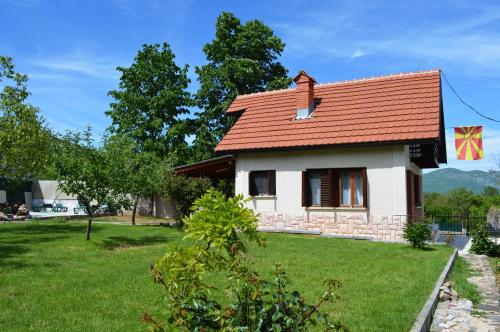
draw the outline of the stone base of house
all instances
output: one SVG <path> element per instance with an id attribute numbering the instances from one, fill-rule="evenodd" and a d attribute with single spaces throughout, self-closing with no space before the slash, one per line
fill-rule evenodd
<path id="1" fill-rule="evenodd" d="M 368 215 L 367 213 L 353 213 L 339 212 L 319 213 L 293 214 L 266 212 L 259 213 L 259 225 L 258 229 L 262 231 L 289 232 L 315 232 L 327 236 L 365 238 L 375 240 L 391 242 L 396 242 L 403 241 L 403 228 L 406 222 L 406 216 L 399 215 L 387 216 Z"/>

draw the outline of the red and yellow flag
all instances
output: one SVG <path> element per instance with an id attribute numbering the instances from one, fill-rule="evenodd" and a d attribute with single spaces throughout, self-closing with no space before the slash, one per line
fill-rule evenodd
<path id="1" fill-rule="evenodd" d="M 470 126 L 466 127 L 454 127 L 455 137 L 455 144 L 457 156 L 458 160 L 476 160 L 483 159 L 484 155 L 482 143 L 482 126 Z"/>

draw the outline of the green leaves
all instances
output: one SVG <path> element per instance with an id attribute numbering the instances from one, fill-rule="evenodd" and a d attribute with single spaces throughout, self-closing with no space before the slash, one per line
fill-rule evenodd
<path id="1" fill-rule="evenodd" d="M 500 245 L 491 239 L 491 232 L 488 226 L 490 225 L 485 222 L 478 225 L 472 234 L 472 244 L 470 249 L 473 253 L 481 255 L 487 255 L 493 257 L 500 257 Z"/>
<path id="2" fill-rule="evenodd" d="M 17 181 L 30 177 L 35 173 L 45 167 L 50 159 L 49 148 L 50 133 L 45 125 L 45 121 L 39 114 L 39 110 L 26 102 L 26 98 L 30 95 L 26 84 L 28 79 L 26 75 L 15 72 L 12 58 L 0 56 L 0 83 L 3 88 L 0 92 L 0 177 L 5 177 Z"/>
<path id="3" fill-rule="evenodd" d="M 83 132 L 73 132 L 69 131 L 58 139 L 55 149 L 57 152 L 57 157 L 55 160 L 55 166 L 59 183 L 59 189 L 63 192 L 67 194 L 76 196 L 86 207 L 90 218 L 89 223 L 89 232 L 93 213 L 102 205 L 105 204 L 116 209 L 130 206 L 130 201 L 124 188 L 118 185 L 127 167 L 123 162 L 125 160 L 117 157 L 111 150 L 100 147 L 96 147 L 92 134 L 91 128 L 87 127 Z"/>
<path id="4" fill-rule="evenodd" d="M 109 129 L 112 133 L 125 134 L 132 138 L 138 145 L 141 152 L 150 152 L 161 158 L 167 157 L 170 153 L 175 154 L 177 150 L 185 149 L 187 145 L 184 140 L 187 130 L 185 123 L 181 116 L 189 113 L 188 107 L 193 106 L 191 95 L 186 90 L 190 81 L 187 77 L 188 65 L 181 67 L 177 66 L 174 60 L 175 56 L 167 43 L 162 44 L 144 45 L 135 58 L 133 64 L 128 68 L 120 67 L 116 69 L 122 73 L 118 90 L 110 91 L 109 95 L 115 99 L 110 110 L 105 113 L 112 118 L 112 125 Z"/>
<path id="5" fill-rule="evenodd" d="M 246 251 L 245 243 L 239 239 L 241 235 L 247 236 L 249 240 L 256 241 L 259 245 L 264 243 L 257 230 L 257 218 L 253 211 L 244 207 L 245 199 L 240 195 L 226 199 L 222 193 L 214 190 L 209 190 L 206 194 L 195 201 L 191 210 L 194 212 L 189 216 L 185 217 L 184 222 L 186 226 L 187 238 L 192 238 L 198 242 L 208 243 L 209 247 L 213 247 L 219 250 L 224 250 L 229 255 L 233 256 L 238 252 Z"/>
<path id="6" fill-rule="evenodd" d="M 430 241 L 432 238 L 432 231 L 428 222 L 424 219 L 420 220 L 416 220 L 407 222 L 403 229 L 403 238 L 411 243 L 412 247 L 417 249 L 421 249 L 425 247 L 426 241 Z"/>
<path id="7" fill-rule="evenodd" d="M 154 280 L 165 288 L 168 306 L 168 316 L 166 320 L 171 325 L 164 328 L 147 314 L 147 321 L 155 331 L 164 331 L 171 330 L 173 326 L 181 330 L 190 331 L 285 331 L 293 332 L 306 331 L 312 326 L 321 326 L 326 330 L 347 330 L 344 326 L 326 314 L 320 312 L 320 308 L 324 303 L 332 301 L 337 298 L 336 291 L 341 285 L 337 280 L 325 280 L 326 291 L 316 304 L 308 304 L 298 291 L 288 291 L 289 279 L 282 265 L 275 264 L 272 280 L 265 280 L 256 272 L 250 269 L 251 264 L 248 252 L 248 245 L 250 241 L 261 245 L 265 242 L 257 231 L 257 218 L 252 210 L 245 207 L 246 201 L 240 196 L 228 198 L 218 191 L 210 190 L 194 202 L 191 215 L 184 219 L 186 226 L 186 238 L 194 240 L 194 245 L 187 247 L 172 247 L 151 269 Z M 224 272 L 231 284 L 223 291 L 227 298 L 227 305 L 223 305 L 215 299 L 212 291 L 218 289 L 206 283 L 208 275 L 215 272 Z"/>
<path id="8" fill-rule="evenodd" d="M 197 106 L 204 110 L 197 114 L 197 133 L 195 141 L 195 159 L 205 159 L 213 156 L 213 149 L 234 123 L 234 118 L 225 116 L 226 110 L 237 95 L 285 88 L 290 85 L 291 79 L 287 76 L 288 72 L 284 66 L 277 60 L 283 51 L 285 46 L 279 37 L 275 36 L 272 30 L 262 22 L 258 20 L 252 20 L 242 24 L 239 19 L 232 14 L 224 11 L 217 19 L 215 37 L 213 41 L 205 45 L 203 49 L 208 61 L 206 65 L 195 68 L 200 86 L 196 96 Z"/>
<path id="9" fill-rule="evenodd" d="M 164 194 L 169 200 L 176 223 L 179 228 L 184 228 L 184 217 L 190 213 L 191 206 L 196 199 L 200 197 L 210 188 L 211 184 L 209 178 L 193 178 L 177 175 L 173 172 L 168 172 L 163 174 L 160 184 L 161 186 L 160 192 Z"/>

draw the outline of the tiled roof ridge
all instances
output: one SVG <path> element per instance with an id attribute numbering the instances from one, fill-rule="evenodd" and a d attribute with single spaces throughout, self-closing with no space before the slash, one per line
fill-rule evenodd
<path id="1" fill-rule="evenodd" d="M 427 74 L 440 72 L 440 69 L 428 69 L 430 70 L 425 70 L 409 72 L 393 74 L 382 75 L 365 78 L 354 79 L 348 80 L 338 81 L 323 83 L 316 84 L 315 87 L 346 84 L 362 82 L 371 81 L 382 79 L 414 76 L 423 74 Z"/>
<path id="2" fill-rule="evenodd" d="M 439 68 L 433 69 L 416 71 L 403 73 L 382 75 L 356 79 L 347 80 L 343 80 L 331 82 L 321 83 L 315 84 L 315 87 L 322 87 L 327 86 L 347 84 L 364 82 L 390 78 L 404 77 L 440 72 Z M 265 95 L 284 92 L 290 90 L 295 90 L 295 86 L 294 88 L 287 88 L 268 91 L 258 92 L 240 95 L 237 96 L 237 99 L 240 99 L 260 95 Z"/>
<path id="3" fill-rule="evenodd" d="M 237 99 L 249 97 L 259 95 L 264 95 L 276 93 L 283 92 L 289 90 L 293 90 L 296 88 L 282 88 L 284 89 L 279 89 L 268 91 L 258 92 L 246 94 L 240 95 L 237 96 Z"/>

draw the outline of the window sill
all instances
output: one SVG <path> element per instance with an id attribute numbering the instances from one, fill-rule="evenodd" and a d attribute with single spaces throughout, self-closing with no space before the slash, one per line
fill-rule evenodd
<path id="1" fill-rule="evenodd" d="M 250 196 L 251 198 L 256 199 L 275 199 L 278 197 L 275 195 L 259 195 L 257 196 Z"/>
<path id="2" fill-rule="evenodd" d="M 340 211 L 359 212 L 365 212 L 369 211 L 369 209 L 364 207 L 324 207 L 316 206 L 312 206 L 310 207 L 306 207 L 306 210 L 311 211 Z"/>

